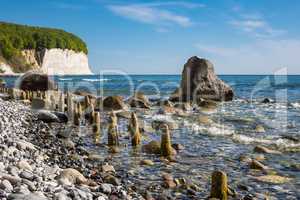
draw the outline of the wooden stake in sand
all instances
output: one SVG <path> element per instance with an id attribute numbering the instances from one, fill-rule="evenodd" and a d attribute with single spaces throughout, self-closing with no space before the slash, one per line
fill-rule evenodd
<path id="1" fill-rule="evenodd" d="M 69 119 L 73 119 L 73 115 L 74 113 L 73 108 L 74 110 L 74 105 L 72 97 L 72 94 L 68 92 L 67 95 L 67 111 Z"/>
<path id="2" fill-rule="evenodd" d="M 141 142 L 141 136 L 139 128 L 138 120 L 136 114 L 133 112 L 132 112 L 130 121 L 129 122 L 129 131 L 131 135 L 131 138 L 132 146 L 138 146 Z"/>
<path id="3" fill-rule="evenodd" d="M 94 119 L 93 130 L 94 135 L 94 139 L 95 143 L 99 143 L 100 139 L 100 113 L 98 112 L 96 112 L 92 118 Z"/>
<path id="4" fill-rule="evenodd" d="M 65 110 L 65 99 L 63 91 L 62 93 L 61 91 L 60 95 L 58 109 L 59 112 L 64 112 Z"/>
<path id="5" fill-rule="evenodd" d="M 109 118 L 108 136 L 108 145 L 111 146 L 119 145 L 118 131 L 117 122 L 117 118 L 116 114 L 112 111 Z"/>
<path id="6" fill-rule="evenodd" d="M 78 104 L 76 107 L 75 105 L 73 116 L 74 116 L 74 120 L 72 121 L 74 121 L 74 125 L 76 126 L 80 126 L 80 115 L 78 107 L 79 108 Z"/>
<path id="7" fill-rule="evenodd" d="M 168 157 L 174 155 L 176 151 L 172 148 L 171 144 L 170 133 L 168 126 L 169 125 L 164 124 L 162 126 L 161 124 L 161 129 L 163 132 L 161 136 L 161 155 L 165 157 Z"/>
<path id="8" fill-rule="evenodd" d="M 214 171 L 212 174 L 212 178 L 211 189 L 210 198 L 216 198 L 222 200 L 227 200 L 228 198 L 228 190 L 227 181 L 227 177 L 226 173 L 225 173 L 221 171 Z"/>

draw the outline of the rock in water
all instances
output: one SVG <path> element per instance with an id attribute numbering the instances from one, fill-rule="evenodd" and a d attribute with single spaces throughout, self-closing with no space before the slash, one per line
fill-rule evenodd
<path id="1" fill-rule="evenodd" d="M 20 89 L 24 90 L 37 91 L 55 90 L 57 89 L 57 85 L 49 78 L 47 74 L 43 74 L 31 71 L 26 73 L 21 77 L 20 78 L 20 86 L 19 84 Z"/>
<path id="2" fill-rule="evenodd" d="M 211 189 L 210 198 L 214 198 L 222 200 L 227 200 L 228 198 L 228 193 L 227 176 L 224 172 L 220 171 L 214 171 L 212 175 L 212 180 Z"/>
<path id="3" fill-rule="evenodd" d="M 122 110 L 126 108 L 126 106 L 123 101 L 123 98 L 120 96 L 110 96 L 106 97 L 103 101 L 103 108 L 107 110 Z"/>
<path id="4" fill-rule="evenodd" d="M 213 64 L 209 61 L 205 59 L 194 56 L 190 58 L 184 66 L 184 70 L 183 70 L 180 90 L 177 92 L 181 97 L 183 101 L 196 101 L 201 98 L 204 99 L 218 101 L 230 101 L 234 98 L 234 93 L 231 87 L 218 78 L 215 73 Z"/>

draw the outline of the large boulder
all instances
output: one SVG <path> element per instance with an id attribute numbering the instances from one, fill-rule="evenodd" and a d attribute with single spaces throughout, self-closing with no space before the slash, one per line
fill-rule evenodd
<path id="1" fill-rule="evenodd" d="M 129 100 L 129 104 L 131 107 L 142 108 L 149 109 L 150 107 L 150 103 L 148 99 L 144 94 L 140 92 L 136 92 Z"/>
<path id="2" fill-rule="evenodd" d="M 197 101 L 200 99 L 212 100 L 217 101 L 230 101 L 234 98 L 234 93 L 231 87 L 224 82 L 218 78 L 214 71 L 214 67 L 212 63 L 205 59 L 194 56 L 190 58 L 184 66 L 184 71 L 183 69 L 181 84 L 180 89 L 175 92 L 172 96 L 173 100 L 183 99 L 181 100 L 186 101 Z"/>
<path id="3" fill-rule="evenodd" d="M 127 108 L 124 102 L 122 97 L 120 96 L 110 96 L 106 97 L 103 101 L 103 108 L 106 110 L 122 110 Z"/>
<path id="4" fill-rule="evenodd" d="M 36 72 L 26 72 L 21 78 L 20 76 L 19 88 L 22 90 L 38 91 L 55 90 L 57 89 L 57 86 L 54 81 L 50 79 L 50 77 L 46 74 L 44 74 Z"/>

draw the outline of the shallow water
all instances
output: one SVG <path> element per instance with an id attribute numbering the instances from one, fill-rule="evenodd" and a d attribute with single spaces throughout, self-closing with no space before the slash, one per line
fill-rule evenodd
<path id="1" fill-rule="evenodd" d="M 80 134 L 85 136 L 86 147 L 96 154 L 100 154 L 104 158 L 111 157 L 111 162 L 122 177 L 126 177 L 127 185 L 133 185 L 141 192 L 147 190 L 154 193 L 170 192 L 179 199 L 190 199 L 186 189 L 180 188 L 168 191 L 161 187 L 162 181 L 161 177 L 163 172 L 171 173 L 175 178 L 183 178 L 199 187 L 196 194 L 197 198 L 203 198 L 209 196 L 210 177 L 213 170 L 218 169 L 224 170 L 228 174 L 230 186 L 241 194 L 266 194 L 276 199 L 300 199 L 300 171 L 292 166 L 300 163 L 300 76 L 220 76 L 234 88 L 237 97 L 234 101 L 219 105 L 218 110 L 211 113 L 191 112 L 188 117 L 179 117 L 164 115 L 157 115 L 158 108 L 154 107 L 150 111 L 138 112 L 139 119 L 143 121 L 146 127 L 150 127 L 153 120 L 157 118 L 170 121 L 178 124 L 179 128 L 171 131 L 173 143 L 180 143 L 186 147 L 176 157 L 177 163 L 168 164 L 156 156 L 143 154 L 140 150 L 132 150 L 128 136 L 127 128 L 128 120 L 120 118 L 118 124 L 121 131 L 121 140 L 120 153 L 110 154 L 106 146 L 94 144 L 90 127 L 80 127 Z M 126 82 L 127 78 L 122 76 L 110 76 L 101 77 L 97 76 L 74 76 L 54 77 L 58 82 L 61 89 L 74 91 L 79 88 L 87 88 L 95 94 L 104 96 L 118 94 L 126 97 L 130 95 L 130 84 Z M 135 88 L 139 88 L 152 98 L 157 98 L 158 94 L 163 98 L 167 97 L 176 87 L 180 81 L 180 76 L 174 75 L 137 75 L 130 76 Z M 289 182 L 282 184 L 275 184 L 259 182 L 253 178 L 264 174 L 249 169 L 247 163 L 239 161 L 240 156 L 245 155 L 254 158 L 259 155 L 252 152 L 255 145 L 262 145 L 281 152 L 281 154 L 264 154 L 265 158 L 262 163 L 271 168 L 268 173 L 276 173 L 282 176 L 292 178 Z M 150 129 L 143 134 L 143 145 L 154 139 L 160 141 L 160 133 Z M 198 123 L 196 118 L 205 114 L 214 121 L 212 125 L 205 125 Z M 138 163 L 144 159 L 154 160 L 155 166 L 142 166 Z M 266 97 L 273 99 L 278 103 L 265 104 L 260 103 Z M 265 129 L 264 133 L 255 132 L 256 125 L 262 125 Z M 106 135 L 106 128 L 102 127 L 103 138 L 101 142 L 105 144 L 107 140 Z M 7 78 L 8 85 L 12 86 L 17 78 Z M 249 187 L 247 191 L 239 189 L 238 185 L 245 185 Z M 156 92 L 156 86 L 160 90 L 160 94 Z"/>

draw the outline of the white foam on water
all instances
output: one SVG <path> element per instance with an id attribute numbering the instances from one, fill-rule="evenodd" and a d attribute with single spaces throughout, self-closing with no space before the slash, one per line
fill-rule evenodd
<path id="1" fill-rule="evenodd" d="M 300 103 L 296 102 L 298 103 L 291 103 L 292 107 L 297 108 L 297 109 L 300 108 Z"/>
<path id="2" fill-rule="evenodd" d="M 101 82 L 108 81 L 111 79 L 82 79 L 83 81 L 92 82 Z"/>
<path id="3" fill-rule="evenodd" d="M 70 78 L 59 78 L 60 81 L 72 81 L 74 79 Z"/>

